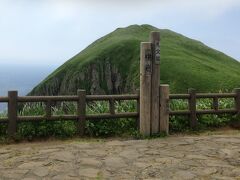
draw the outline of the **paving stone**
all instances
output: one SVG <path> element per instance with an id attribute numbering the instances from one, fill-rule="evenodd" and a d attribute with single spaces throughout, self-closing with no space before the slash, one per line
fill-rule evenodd
<path id="1" fill-rule="evenodd" d="M 218 160 L 220 161 L 216 160 L 207 160 L 203 161 L 206 166 L 211 167 L 221 167 L 228 168 L 232 168 L 233 166 L 224 161 Z"/>
<path id="2" fill-rule="evenodd" d="M 167 165 L 172 164 L 176 164 L 180 162 L 180 160 L 172 157 L 164 157 L 166 158 L 162 157 L 164 158 L 156 158 L 155 161 L 160 163 L 163 164 L 169 164 Z"/>
<path id="3" fill-rule="evenodd" d="M 91 149 L 83 151 L 85 157 L 92 156 L 102 157 L 106 155 L 108 153 L 104 150 L 100 149 L 97 149 L 93 148 L 95 149 Z"/>
<path id="4" fill-rule="evenodd" d="M 195 155 L 192 154 L 184 156 L 189 159 L 196 159 L 205 160 L 209 159 L 209 157 L 202 155 Z"/>
<path id="5" fill-rule="evenodd" d="M 30 177 L 26 177 L 28 178 L 24 178 L 21 180 L 36 180 L 36 178 Z"/>
<path id="6" fill-rule="evenodd" d="M 0 147 L 0 155 L 6 154 L 11 152 L 11 150 L 1 149 Z"/>
<path id="7" fill-rule="evenodd" d="M 84 168 L 79 170 L 79 175 L 82 176 L 90 178 L 96 178 L 100 176 L 100 170 L 92 168 Z"/>
<path id="8" fill-rule="evenodd" d="M 29 161 L 31 162 L 26 162 L 18 166 L 18 168 L 23 169 L 33 169 L 33 168 L 42 166 L 44 163 L 45 162 L 33 162 Z"/>
<path id="9" fill-rule="evenodd" d="M 55 153 L 51 156 L 49 157 L 52 159 L 65 162 L 70 162 L 74 160 L 75 158 L 75 157 L 71 152 L 67 151 L 60 151 L 62 152 L 57 152 Z"/>
<path id="10" fill-rule="evenodd" d="M 116 169 L 117 168 L 122 168 L 127 166 L 128 165 L 124 162 L 122 158 L 116 157 L 109 157 L 104 160 L 105 164 L 107 167 Z"/>
<path id="11" fill-rule="evenodd" d="M 145 162 L 147 163 L 141 162 L 135 162 L 134 161 L 133 166 L 136 166 L 138 168 L 144 168 L 152 166 L 152 163 L 149 163 Z"/>
<path id="12" fill-rule="evenodd" d="M 80 164 L 84 166 L 90 166 L 97 167 L 101 167 L 102 163 L 101 161 L 97 160 L 94 158 L 83 158 L 81 159 L 80 160 Z"/>
<path id="13" fill-rule="evenodd" d="M 5 178 L 16 179 L 22 179 L 23 176 L 28 173 L 28 170 L 21 170 L 17 169 L 13 169 L 11 170 L 7 170 L 1 171 L 0 178 L 1 176 Z"/>
<path id="14" fill-rule="evenodd" d="M 47 154 L 55 152 L 60 151 L 60 149 L 42 149 L 44 150 L 40 150 L 39 153 L 42 154 Z"/>
<path id="15" fill-rule="evenodd" d="M 44 177 L 48 175 L 49 173 L 49 172 L 48 168 L 44 167 L 40 167 L 33 170 L 33 172 L 34 174 L 40 177 Z"/>
<path id="16" fill-rule="evenodd" d="M 236 180 L 236 178 L 226 176 L 220 175 L 215 175 L 211 176 L 211 179 L 218 180 Z M 238 180 L 238 179 L 237 178 L 237 180 Z"/>
<path id="17" fill-rule="evenodd" d="M 210 175 L 214 174 L 218 172 L 218 169 L 216 168 L 210 167 L 206 168 L 196 167 L 197 168 L 192 168 L 193 172 L 198 175 L 201 176 L 207 176 L 208 177 Z"/>
<path id="18" fill-rule="evenodd" d="M 184 158 L 185 156 L 185 154 L 184 153 L 179 151 L 179 149 L 176 151 L 178 152 L 169 150 L 165 151 L 167 150 L 161 151 L 160 152 L 161 157 L 162 156 L 169 157 L 180 158 Z"/>
<path id="19" fill-rule="evenodd" d="M 192 179 L 193 179 L 197 176 L 191 172 L 187 171 L 178 171 L 174 174 L 175 176 L 176 177 L 180 179 L 187 179 L 185 180 Z"/>
<path id="20" fill-rule="evenodd" d="M 218 138 L 214 141 L 223 143 L 225 142 L 228 143 L 236 143 L 240 144 L 240 140 L 239 137 L 237 138 Z"/>
<path id="21" fill-rule="evenodd" d="M 115 141 L 110 141 L 105 144 L 107 146 L 123 146 L 126 144 L 124 142 L 120 141 L 113 140 Z"/>
<path id="22" fill-rule="evenodd" d="M 79 177 L 79 175 L 74 177 L 74 176 L 63 174 L 59 174 L 61 175 L 56 175 L 48 179 L 55 180 L 80 180 L 78 179 L 82 180 L 83 179 Z"/>
<path id="23" fill-rule="evenodd" d="M 123 157 L 127 159 L 134 160 L 132 159 L 137 159 L 140 155 L 136 150 L 132 149 L 127 149 L 129 150 L 125 150 L 120 153 L 119 152 L 119 156 Z"/>

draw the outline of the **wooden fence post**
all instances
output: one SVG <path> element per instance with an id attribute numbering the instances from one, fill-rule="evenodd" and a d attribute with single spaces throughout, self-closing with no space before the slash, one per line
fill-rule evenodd
<path id="1" fill-rule="evenodd" d="M 136 92 L 138 96 L 137 103 L 137 108 L 138 118 L 136 118 L 136 127 L 138 131 L 140 128 L 140 90 L 138 89 L 137 88 Z"/>
<path id="2" fill-rule="evenodd" d="M 218 99 L 219 98 L 215 97 L 213 99 L 213 104 L 212 105 L 214 110 L 217 111 L 218 111 L 219 107 L 219 104 Z"/>
<path id="3" fill-rule="evenodd" d="M 51 118 L 52 111 L 51 108 L 52 103 L 49 99 L 48 101 L 46 101 L 45 105 L 46 103 L 45 112 L 46 110 L 46 115 L 45 115 L 47 119 Z"/>
<path id="4" fill-rule="evenodd" d="M 152 64 L 152 48 L 151 43 L 147 42 L 143 42 L 142 44 L 141 42 L 140 62 L 140 133 L 142 133 L 144 135 L 150 135 L 151 123 L 151 84 Z"/>
<path id="5" fill-rule="evenodd" d="M 197 123 L 196 108 L 196 90 L 191 88 L 192 89 L 188 89 L 188 92 L 190 96 L 189 101 L 189 106 L 190 116 L 189 114 L 190 120 L 190 126 L 191 128 L 195 128 L 197 127 Z"/>
<path id="6" fill-rule="evenodd" d="M 79 135 L 82 136 L 84 135 L 86 116 L 86 91 L 84 90 L 79 90 L 78 89 L 77 94 L 79 98 L 78 101 L 77 112 L 78 118 L 77 127 Z"/>
<path id="7" fill-rule="evenodd" d="M 160 98 L 160 120 L 159 118 L 160 122 L 160 133 L 163 132 L 165 132 L 167 136 L 169 133 L 169 85 L 161 85 L 159 86 Z"/>
<path id="8" fill-rule="evenodd" d="M 109 100 L 109 106 L 110 114 L 113 115 L 115 114 L 115 102 L 113 98 Z"/>
<path id="9" fill-rule="evenodd" d="M 152 80 L 151 87 L 151 134 L 154 134 L 159 133 L 159 94 L 160 76 L 160 33 L 158 32 L 151 32 L 150 37 L 150 41 L 152 44 L 152 56 L 153 54 L 152 61 L 152 77 L 151 82 Z"/>
<path id="10" fill-rule="evenodd" d="M 17 104 L 18 92 L 16 91 L 9 91 L 8 94 L 9 101 L 8 102 L 8 131 L 7 131 L 9 136 L 11 137 L 15 137 L 17 130 Z"/>
<path id="11" fill-rule="evenodd" d="M 234 89 L 235 94 L 236 93 L 235 103 L 235 107 L 237 111 L 237 116 L 240 116 L 240 88 L 235 88 L 237 89 Z"/>

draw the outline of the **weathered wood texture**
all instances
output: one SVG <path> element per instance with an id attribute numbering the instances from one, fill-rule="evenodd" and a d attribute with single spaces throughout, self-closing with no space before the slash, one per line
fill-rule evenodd
<path id="1" fill-rule="evenodd" d="M 113 114 L 111 115 L 115 114 L 115 103 L 114 99 L 110 99 L 112 100 L 109 100 L 109 106 L 110 114 Z"/>
<path id="2" fill-rule="evenodd" d="M 140 115 L 139 115 L 137 119 L 136 117 L 136 125 L 138 131 L 140 128 Z M 137 113 L 140 114 L 140 99 L 141 98 L 138 98 L 137 103 Z M 137 89 L 136 92 L 138 96 L 139 97 L 140 97 L 140 89 Z"/>
<path id="3" fill-rule="evenodd" d="M 218 97 L 214 97 L 213 100 L 212 108 L 216 111 L 220 108 L 219 107 Z"/>
<path id="4" fill-rule="evenodd" d="M 49 118 L 50 118 L 52 114 L 51 109 L 52 102 L 49 100 L 46 102 L 46 108 L 45 109 L 46 113 L 46 117 Z"/>
<path id="5" fill-rule="evenodd" d="M 190 116 L 189 114 L 190 122 L 190 126 L 191 128 L 195 128 L 197 126 L 197 122 L 196 109 L 196 90 L 194 89 L 189 89 L 188 92 L 190 96 L 189 101 L 189 106 Z"/>
<path id="6" fill-rule="evenodd" d="M 8 105 L 8 131 L 7 129 L 8 134 L 10 137 L 14 137 L 16 135 L 17 129 L 17 102 L 18 92 L 16 91 L 9 91 L 8 94 L 8 100 L 9 98 Z"/>
<path id="7" fill-rule="evenodd" d="M 84 90 L 78 90 L 77 93 L 79 98 L 78 101 L 77 111 L 78 119 L 78 132 L 80 136 L 83 136 L 84 135 L 86 116 L 86 91 Z"/>
<path id="8" fill-rule="evenodd" d="M 150 135 L 151 125 L 151 87 L 152 61 L 152 48 L 151 43 L 147 42 L 143 42 L 145 43 L 141 43 L 140 62 L 140 132 L 144 135 Z"/>
<path id="9" fill-rule="evenodd" d="M 237 112 L 237 116 L 240 116 L 240 88 L 236 88 L 234 91 L 236 95 L 235 100 L 235 107 Z"/>
<path id="10" fill-rule="evenodd" d="M 160 33 L 158 32 L 151 32 L 150 37 L 150 41 L 152 44 L 152 65 L 151 92 L 151 134 L 154 134 L 159 133 L 159 94 L 160 76 Z"/>
<path id="11" fill-rule="evenodd" d="M 218 109 L 220 110 L 215 111 L 217 110 L 197 110 L 196 113 L 197 114 L 201 115 L 206 114 L 217 114 L 215 115 L 224 114 L 236 114 L 237 112 L 237 110 L 235 109 Z M 170 110 L 169 114 L 172 115 L 190 115 L 191 113 L 191 111 L 189 110 L 176 110 L 174 111 Z"/>
<path id="12" fill-rule="evenodd" d="M 160 88 L 160 132 L 166 132 L 164 133 L 169 134 L 169 85 L 160 85 L 159 90 Z"/>

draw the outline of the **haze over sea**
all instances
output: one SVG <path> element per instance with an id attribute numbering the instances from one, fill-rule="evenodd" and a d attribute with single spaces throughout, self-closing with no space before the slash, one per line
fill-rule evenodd
<path id="1" fill-rule="evenodd" d="M 57 67 L 58 66 L 50 65 L 52 66 L 44 65 L 40 65 L 42 66 L 36 65 L 25 65 L 27 64 L 21 65 L 17 64 L 19 65 L 0 64 L 0 96 L 7 96 L 9 90 L 18 90 L 19 95 L 25 95 L 30 91 Z M 0 103 L 0 111 L 2 111 L 6 109 L 6 103 Z"/>

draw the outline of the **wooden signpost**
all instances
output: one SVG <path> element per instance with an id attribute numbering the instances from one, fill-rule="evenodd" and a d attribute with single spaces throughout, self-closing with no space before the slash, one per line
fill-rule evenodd
<path id="1" fill-rule="evenodd" d="M 159 133 L 159 109 L 159 94 L 160 76 L 160 33 L 158 32 L 151 32 L 150 36 L 150 40 L 152 48 L 152 69 L 151 88 L 151 134 L 154 134 Z"/>
<path id="2" fill-rule="evenodd" d="M 141 58 L 140 65 L 140 132 L 144 134 L 145 135 L 150 135 L 151 133 L 150 129 L 151 113 L 151 89 L 152 69 L 152 47 L 151 43 L 147 42 L 142 42 L 141 45 L 140 60 Z"/>
<path id="3" fill-rule="evenodd" d="M 151 135 L 159 133 L 164 131 L 168 135 L 169 121 L 169 103 L 168 105 L 169 97 L 169 86 L 167 85 L 160 86 L 160 32 L 151 32 L 150 37 L 150 42 L 145 43 L 141 43 L 140 68 L 140 132 L 144 135 Z"/>

